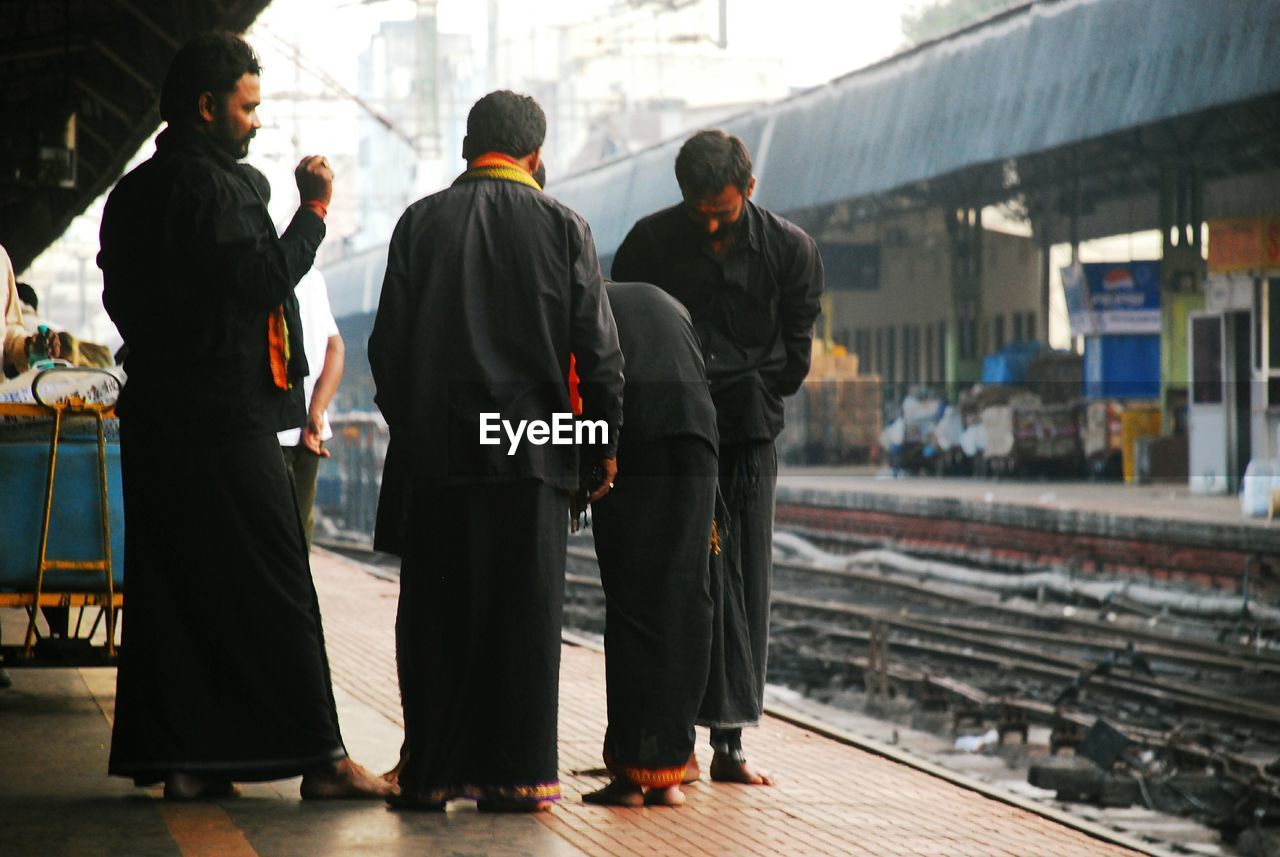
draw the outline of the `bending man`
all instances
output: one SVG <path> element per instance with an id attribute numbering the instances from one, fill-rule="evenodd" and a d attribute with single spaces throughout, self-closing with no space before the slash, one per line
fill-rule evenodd
<path id="1" fill-rule="evenodd" d="M 716 425 L 700 349 L 688 312 L 674 299 L 647 283 L 613 283 L 608 290 L 626 363 L 625 426 L 619 449 L 619 474 L 615 490 L 593 507 L 594 536 L 606 601 L 605 637 L 608 711 L 604 758 L 614 782 L 584 798 L 587 802 L 620 805 L 677 805 L 685 801 L 680 786 L 694 747 L 694 726 L 708 678 L 713 614 L 709 577 L 716 489 Z"/>

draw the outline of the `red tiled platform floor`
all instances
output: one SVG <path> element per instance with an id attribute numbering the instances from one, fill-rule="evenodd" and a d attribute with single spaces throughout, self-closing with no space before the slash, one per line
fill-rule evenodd
<path id="1" fill-rule="evenodd" d="M 564 646 L 560 694 L 560 764 L 564 798 L 552 813 L 537 816 L 542 825 L 585 854 L 638 855 L 665 853 L 708 855 L 769 854 L 803 855 L 1013 855 L 1017 857 L 1134 854 L 1030 812 L 997 801 L 912 768 L 772 718 L 745 736 L 751 759 L 775 775 L 780 785 L 767 788 L 713 784 L 705 779 L 686 789 L 688 804 L 678 809 L 617 809 L 584 805 L 579 798 L 603 784 L 603 777 L 586 772 L 598 769 L 606 718 L 603 656 L 588 648 Z M 399 725 L 401 718 L 394 663 L 393 631 L 397 584 L 368 575 L 353 563 L 319 552 L 313 556 L 313 571 L 322 606 L 335 685 Z M 698 754 L 704 771 L 710 766 L 709 749 L 700 729 Z"/>

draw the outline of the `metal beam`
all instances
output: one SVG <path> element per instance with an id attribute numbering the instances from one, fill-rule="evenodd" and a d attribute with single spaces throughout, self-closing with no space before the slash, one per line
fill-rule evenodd
<path id="1" fill-rule="evenodd" d="M 23 51 L 7 51 L 0 50 L 0 65 L 4 65 L 31 60 L 62 56 L 85 51 L 87 46 L 83 44 L 72 44 L 37 48 L 33 48 Z M 42 72 L 47 74 L 47 70 Z"/>
<path id="2" fill-rule="evenodd" d="M 74 77 L 73 81 L 76 86 L 89 96 L 108 112 L 115 116 L 128 126 L 136 125 L 137 117 L 133 116 L 79 77 Z"/>
<path id="3" fill-rule="evenodd" d="M 175 50 L 181 46 L 178 40 L 146 14 L 139 9 L 131 0 L 111 0 L 115 5 L 130 14 L 167 45 Z"/>
<path id="4" fill-rule="evenodd" d="M 99 40 L 93 38 L 90 42 L 91 47 L 115 65 L 122 71 L 138 83 L 154 98 L 157 94 L 154 82 L 131 65 Z"/>
<path id="5" fill-rule="evenodd" d="M 76 120 L 76 127 L 77 133 L 82 133 L 91 140 L 96 143 L 108 153 L 112 152 L 114 148 L 114 144 L 110 141 L 101 133 L 95 130 L 90 123 L 86 121 L 84 117 L 77 115 Z"/>

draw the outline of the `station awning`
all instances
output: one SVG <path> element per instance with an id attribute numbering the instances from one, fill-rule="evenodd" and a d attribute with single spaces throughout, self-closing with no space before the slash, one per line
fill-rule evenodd
<path id="1" fill-rule="evenodd" d="M 1280 5 L 1271 0 L 1045 0 L 1023 6 L 721 125 L 744 139 L 756 160 L 759 202 L 777 211 L 796 212 L 841 202 L 924 195 L 936 203 L 944 191 L 958 204 L 981 205 L 1059 185 L 1069 176 L 1087 185 L 1084 193 L 1126 193 L 1158 184 L 1160 163 L 1181 159 L 1226 176 L 1280 165 L 1276 136 L 1280 123 Z M 674 140 L 552 184 L 551 190 L 591 221 L 602 256 L 612 252 L 636 217 L 679 199 L 671 164 L 682 140 Z"/>
<path id="2" fill-rule="evenodd" d="M 70 222 L 119 177 L 127 161 L 158 127 L 158 93 L 169 62 L 179 46 L 198 33 L 213 30 L 244 31 L 271 0 L 0 0 L 0 115 L 6 117 L 0 123 L 0 238 L 19 272 L 66 230 Z"/>

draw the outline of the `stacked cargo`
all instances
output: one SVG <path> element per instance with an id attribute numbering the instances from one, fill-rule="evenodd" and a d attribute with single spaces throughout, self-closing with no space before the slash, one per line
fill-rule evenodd
<path id="1" fill-rule="evenodd" d="M 792 463 L 831 463 L 866 462 L 875 460 L 881 425 L 882 386 L 878 376 L 858 374 L 858 355 L 849 353 L 842 346 L 829 346 L 815 340 L 809 374 L 797 395 L 786 400 L 786 425 L 778 440 L 779 453 L 785 461 Z"/>

